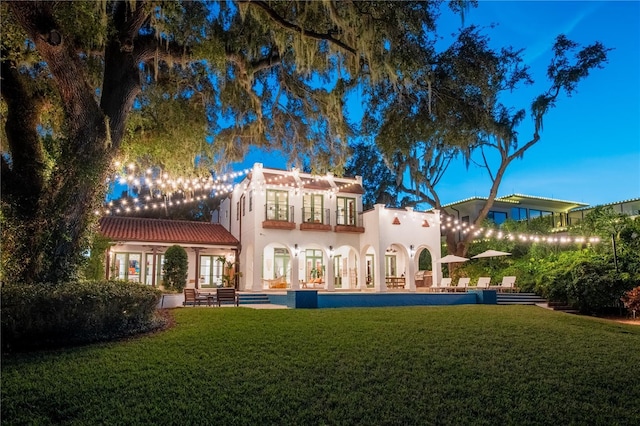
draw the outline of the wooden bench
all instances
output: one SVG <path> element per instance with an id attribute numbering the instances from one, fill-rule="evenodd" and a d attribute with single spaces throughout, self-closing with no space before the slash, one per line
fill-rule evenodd
<path id="1" fill-rule="evenodd" d="M 239 296 L 235 288 L 218 288 L 216 292 L 216 299 L 219 308 L 222 302 L 230 302 L 239 307 Z"/>

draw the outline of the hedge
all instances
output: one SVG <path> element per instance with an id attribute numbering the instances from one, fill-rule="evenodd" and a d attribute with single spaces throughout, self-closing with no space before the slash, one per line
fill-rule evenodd
<path id="1" fill-rule="evenodd" d="M 114 339 L 152 330 L 162 325 L 162 320 L 157 313 L 157 305 L 162 294 L 159 290 L 136 283 L 117 281 L 82 281 L 54 285 L 50 284 L 22 285 L 8 284 L 2 287 L 0 294 L 2 298 L 1 320 L 2 346 L 4 351 L 46 348 Z"/>

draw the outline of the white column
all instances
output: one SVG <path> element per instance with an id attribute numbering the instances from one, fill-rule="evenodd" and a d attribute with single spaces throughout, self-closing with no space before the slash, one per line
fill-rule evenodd
<path id="1" fill-rule="evenodd" d="M 408 264 L 407 273 L 405 277 L 405 281 L 409 283 L 409 289 L 412 293 L 416 291 L 415 275 L 416 273 L 416 260 L 415 262 L 416 253 L 414 253 L 413 256 L 409 256 Z M 409 255 L 411 255 L 411 253 L 409 250 Z"/>
<path id="2" fill-rule="evenodd" d="M 374 262 L 374 266 L 375 270 L 374 275 L 374 281 L 375 283 L 374 288 L 376 292 L 386 292 L 387 290 L 385 275 L 385 259 L 384 254 L 375 253 L 374 256 L 374 261 L 377 257 L 377 262 Z"/>
<path id="3" fill-rule="evenodd" d="M 330 291 L 335 291 L 335 283 L 333 257 L 327 256 L 328 262 L 328 264 L 326 268 L 325 278 L 327 285 L 327 290 Z"/>
<path id="4" fill-rule="evenodd" d="M 297 253 L 292 249 L 291 252 L 293 255 L 291 258 L 291 289 L 296 290 L 300 289 L 299 275 L 300 255 L 301 254 Z"/>
<path id="5" fill-rule="evenodd" d="M 360 254 L 358 258 L 358 263 L 359 263 L 357 268 L 359 276 L 357 277 L 358 281 L 358 287 L 361 291 L 367 289 L 366 280 L 367 276 L 366 271 L 366 252 Z"/>
<path id="6" fill-rule="evenodd" d="M 252 270 L 253 272 L 251 278 L 247 276 L 247 280 L 251 279 L 253 281 L 245 283 L 245 288 L 258 292 L 263 291 L 262 275 L 264 267 L 264 252 L 265 248 L 264 244 L 258 243 L 259 239 L 256 239 L 254 244 L 253 253 L 254 262 Z M 245 259 L 245 268 L 248 264 Z M 254 267 L 257 263 L 260 267 Z"/>

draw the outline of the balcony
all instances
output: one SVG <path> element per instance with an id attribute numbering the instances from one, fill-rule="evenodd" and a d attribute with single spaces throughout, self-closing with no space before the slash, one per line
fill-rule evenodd
<path id="1" fill-rule="evenodd" d="M 302 208 L 302 217 L 304 221 L 300 225 L 300 230 L 325 231 L 331 231 L 330 216 L 330 209 L 324 209 L 326 210 L 311 208 Z"/>
<path id="2" fill-rule="evenodd" d="M 357 215 L 352 213 L 337 211 L 336 214 L 336 221 L 337 223 L 333 230 L 338 233 L 364 233 L 365 231 L 363 224 L 362 212 L 358 212 Z"/>
<path id="3" fill-rule="evenodd" d="M 265 204 L 265 219 L 262 223 L 262 228 L 273 229 L 281 229 L 290 230 L 295 229 L 294 213 L 293 206 L 282 205 L 278 204 Z"/>

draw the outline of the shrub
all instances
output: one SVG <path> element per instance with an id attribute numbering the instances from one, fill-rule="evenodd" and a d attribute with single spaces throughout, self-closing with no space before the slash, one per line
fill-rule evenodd
<path id="1" fill-rule="evenodd" d="M 624 304 L 625 308 L 626 308 L 634 313 L 634 317 L 636 312 L 640 312 L 640 286 L 632 289 L 625 293 L 621 300 Z"/>
<path id="2" fill-rule="evenodd" d="M 2 304 L 1 321 L 2 345 L 4 350 L 12 350 L 54 347 L 113 339 L 151 330 L 163 324 L 155 312 L 161 295 L 159 290 L 136 283 L 117 281 L 85 281 L 53 285 L 49 284 L 24 285 L 10 284 L 1 289 Z"/>
<path id="3" fill-rule="evenodd" d="M 163 286 L 168 290 L 173 290 L 181 293 L 185 287 L 188 274 L 188 256 L 184 248 L 178 245 L 173 245 L 166 250 L 165 255 L 165 260 L 163 265 L 164 279 Z"/>
<path id="4" fill-rule="evenodd" d="M 628 290 L 632 288 L 634 280 L 630 273 L 622 272 L 616 272 L 613 266 L 613 261 L 610 256 L 597 254 L 590 250 L 577 251 L 561 253 L 538 271 L 536 291 L 550 300 L 566 303 L 584 313 L 595 313 L 602 312 L 611 308 L 620 308 L 620 297 Z"/>
<path id="5" fill-rule="evenodd" d="M 82 276 L 88 280 L 100 280 L 105 278 L 105 252 L 109 249 L 111 241 L 110 239 L 99 234 L 94 236 L 89 256 L 86 260 L 82 268 Z"/>
<path id="6" fill-rule="evenodd" d="M 570 305 L 574 306 L 584 313 L 594 313 L 601 312 L 609 308 L 619 307 L 620 299 L 623 294 L 632 287 L 631 282 L 627 273 L 617 273 L 610 268 L 610 263 L 602 260 L 599 262 L 589 262 L 585 261 L 578 264 L 572 272 L 570 281 L 567 286 L 567 292 Z"/>

